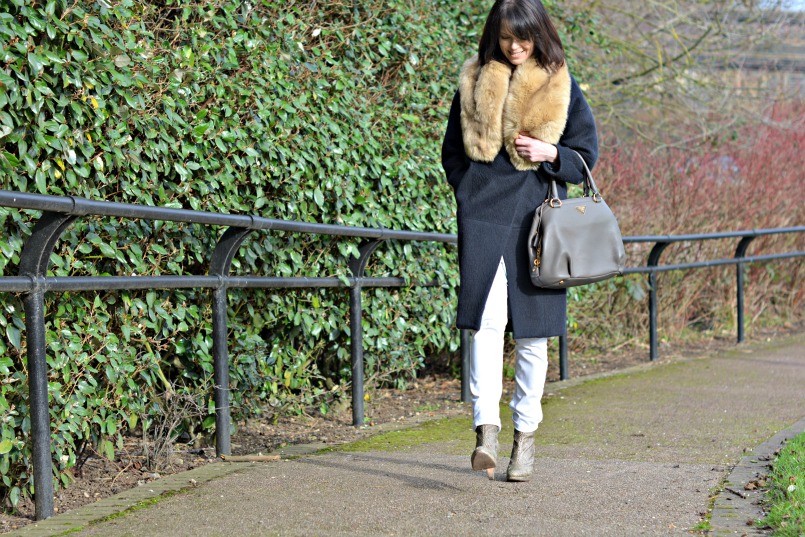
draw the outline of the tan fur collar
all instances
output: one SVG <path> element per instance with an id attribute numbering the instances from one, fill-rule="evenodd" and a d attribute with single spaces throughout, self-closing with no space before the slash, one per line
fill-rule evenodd
<path id="1" fill-rule="evenodd" d="M 512 70 L 502 62 L 492 61 L 480 68 L 476 54 L 465 63 L 460 73 L 459 86 L 461 105 L 461 121 L 465 151 L 473 161 L 492 162 L 504 144 L 515 167 L 520 170 L 537 169 L 539 164 L 524 160 L 517 153 L 513 143 L 519 132 L 555 145 L 564 131 L 570 99 L 571 78 L 565 64 L 557 72 L 550 74 L 532 59 Z"/>

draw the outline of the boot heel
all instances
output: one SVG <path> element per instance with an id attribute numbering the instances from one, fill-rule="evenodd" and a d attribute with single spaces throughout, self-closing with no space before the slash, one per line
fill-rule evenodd
<path id="1" fill-rule="evenodd" d="M 495 457 L 482 448 L 476 448 L 471 455 L 471 461 L 472 469 L 477 471 L 481 470 L 492 469 L 496 468 L 496 461 Z"/>
<path id="2" fill-rule="evenodd" d="M 477 471 L 486 470 L 489 479 L 494 479 L 494 475 L 497 459 L 498 442 L 497 437 L 499 429 L 494 425 L 481 425 L 476 428 L 476 447 L 471 456 L 471 465 L 472 469 Z"/>

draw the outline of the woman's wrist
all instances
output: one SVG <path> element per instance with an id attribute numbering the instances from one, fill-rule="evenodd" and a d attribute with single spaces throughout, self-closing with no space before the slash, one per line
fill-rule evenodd
<path id="1" fill-rule="evenodd" d="M 549 150 L 552 154 L 549 159 L 545 161 L 551 164 L 557 163 L 556 162 L 558 158 L 558 149 L 555 145 L 551 144 L 550 145 L 551 149 Z"/>

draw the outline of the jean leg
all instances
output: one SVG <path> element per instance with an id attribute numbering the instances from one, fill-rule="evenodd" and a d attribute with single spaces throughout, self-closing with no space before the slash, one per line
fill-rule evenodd
<path id="1" fill-rule="evenodd" d="M 474 332 L 472 338 L 470 368 L 470 392 L 473 409 L 474 427 L 485 424 L 501 426 L 499 403 L 502 395 L 502 380 L 504 333 L 508 319 L 507 300 L 507 283 L 505 266 L 502 257 L 499 265 L 484 308 L 480 329 Z"/>
<path id="2" fill-rule="evenodd" d="M 510 406 L 513 412 L 513 421 L 516 430 L 526 433 L 535 431 L 542 420 L 541 398 L 543 394 L 548 365 L 547 350 L 547 338 L 523 338 L 515 340 L 516 354 L 515 379 L 516 383 L 515 390 Z"/>

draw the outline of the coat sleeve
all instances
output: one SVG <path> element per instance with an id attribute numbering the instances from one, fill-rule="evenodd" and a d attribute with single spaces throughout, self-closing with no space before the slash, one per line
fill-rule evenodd
<path id="1" fill-rule="evenodd" d="M 546 174 L 554 179 L 577 184 L 582 182 L 584 177 L 583 167 L 577 156 L 573 153 L 575 149 L 583 158 L 591 170 L 598 158 L 598 142 L 597 131 L 591 109 L 585 99 L 581 90 L 576 81 L 572 78 L 571 89 L 571 97 L 568 118 L 565 130 L 557 145 L 558 153 L 558 160 L 553 163 L 543 163 L 542 168 Z"/>
<path id="2" fill-rule="evenodd" d="M 460 97 L 457 91 L 451 105 L 447 127 L 442 146 L 441 158 L 447 181 L 455 190 L 469 167 L 469 160 L 465 152 L 461 127 L 460 108 Z"/>

